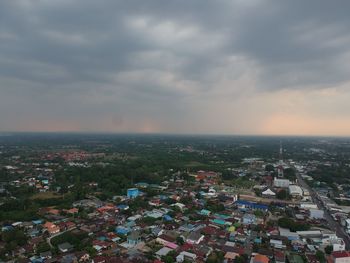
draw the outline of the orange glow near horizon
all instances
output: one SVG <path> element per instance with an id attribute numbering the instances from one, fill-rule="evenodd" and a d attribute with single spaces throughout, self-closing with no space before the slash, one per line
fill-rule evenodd
<path id="1" fill-rule="evenodd" d="M 272 116 L 268 117 L 260 129 L 259 133 L 266 135 L 318 135 L 325 136 L 329 135 L 340 136 L 346 136 L 350 134 L 350 122 L 349 122 L 342 118 L 326 119 L 317 119 L 306 116 L 295 115 L 287 114 L 277 114 Z"/>

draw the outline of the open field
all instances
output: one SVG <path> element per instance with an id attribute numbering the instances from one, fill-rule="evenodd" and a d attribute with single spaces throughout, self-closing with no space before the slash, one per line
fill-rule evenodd
<path id="1" fill-rule="evenodd" d="M 189 168 L 198 167 L 204 166 L 206 165 L 200 162 L 194 161 L 190 161 L 192 162 L 187 163 L 185 166 Z"/>
<path id="2" fill-rule="evenodd" d="M 37 193 L 30 198 L 34 200 L 36 199 L 40 199 L 41 200 L 57 198 L 62 198 L 62 195 L 59 194 L 54 192 L 39 192 L 41 193 Z"/>

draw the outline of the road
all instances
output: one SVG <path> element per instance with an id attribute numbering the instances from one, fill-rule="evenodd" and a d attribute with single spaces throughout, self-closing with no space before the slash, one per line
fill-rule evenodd
<path id="1" fill-rule="evenodd" d="M 70 231 L 74 230 L 75 228 L 76 230 L 76 227 L 72 227 L 72 228 L 66 230 L 58 233 L 47 238 L 47 242 L 52 249 L 53 247 L 53 245 L 51 243 L 51 239 L 58 236 Z"/>
<path id="2" fill-rule="evenodd" d="M 318 207 L 318 208 L 323 210 L 325 219 L 328 223 L 331 230 L 335 231 L 338 237 L 342 238 L 344 240 L 346 248 L 348 251 L 350 248 L 350 239 L 349 235 L 348 235 L 340 224 L 340 223 L 334 220 L 330 213 L 324 205 L 320 200 L 317 193 L 308 185 L 300 175 L 297 171 L 296 175 L 300 186 L 308 190 L 313 201 Z"/>

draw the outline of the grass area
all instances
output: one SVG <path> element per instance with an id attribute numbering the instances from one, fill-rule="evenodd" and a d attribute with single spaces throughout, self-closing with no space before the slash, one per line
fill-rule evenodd
<path id="1" fill-rule="evenodd" d="M 240 189 L 251 189 L 255 184 L 255 182 L 253 181 L 251 181 L 244 177 L 239 177 L 239 178 L 228 180 L 224 180 L 224 183 L 227 185 Z M 251 191 L 250 193 L 252 193 Z"/>
<path id="2" fill-rule="evenodd" d="M 201 167 L 206 165 L 200 162 L 194 161 L 190 161 L 192 162 L 188 162 L 185 166 L 189 168 L 197 167 Z"/>
<path id="3" fill-rule="evenodd" d="M 62 198 L 62 195 L 55 192 L 42 192 L 34 194 L 31 198 L 33 200 L 44 200 L 49 199 Z"/>
<path id="4" fill-rule="evenodd" d="M 75 248 L 79 250 L 83 250 L 85 248 L 83 247 L 91 246 L 91 243 L 87 233 L 81 231 L 73 230 L 74 231 L 69 231 L 55 237 L 51 240 L 52 245 L 56 246 L 56 247 L 60 244 L 67 242 L 74 246 Z"/>
<path id="5" fill-rule="evenodd" d="M 291 263 L 302 263 L 304 262 L 302 257 L 299 255 L 292 253 L 291 253 L 288 258 L 290 262 Z"/>

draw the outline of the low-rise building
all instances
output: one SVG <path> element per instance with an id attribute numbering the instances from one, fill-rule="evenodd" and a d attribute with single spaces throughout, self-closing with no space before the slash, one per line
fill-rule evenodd
<path id="1" fill-rule="evenodd" d="M 350 252 L 348 251 L 334 251 L 333 253 L 332 251 L 331 258 L 330 256 L 332 262 L 335 263 L 350 263 Z"/>
<path id="2" fill-rule="evenodd" d="M 288 188 L 289 190 L 289 194 L 293 197 L 299 198 L 303 196 L 303 192 L 301 187 L 297 185 L 289 185 Z"/>
<path id="3" fill-rule="evenodd" d="M 274 187 L 281 188 L 288 188 L 290 184 L 290 181 L 288 179 L 284 179 L 276 178 L 274 180 Z"/>

